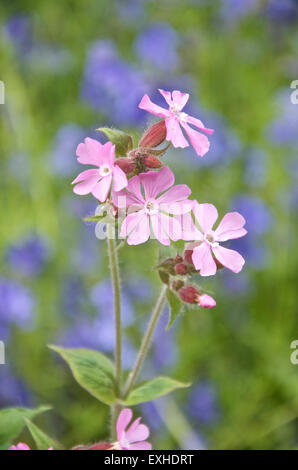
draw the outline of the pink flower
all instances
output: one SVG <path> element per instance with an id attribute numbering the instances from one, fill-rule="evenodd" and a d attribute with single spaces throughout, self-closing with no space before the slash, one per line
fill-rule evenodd
<path id="1" fill-rule="evenodd" d="M 167 132 L 166 139 L 172 142 L 173 146 L 183 148 L 184 148 L 190 145 L 184 136 L 180 125 L 184 129 L 192 145 L 199 156 L 203 156 L 208 152 L 210 145 L 208 138 L 204 135 L 201 132 L 211 135 L 214 130 L 206 128 L 200 120 L 190 116 L 182 111 L 189 98 L 189 94 L 175 90 L 171 92 L 160 89 L 158 91 L 161 93 L 169 106 L 169 109 L 167 110 L 153 103 L 147 94 L 144 95 L 139 105 L 140 108 L 165 119 L 165 121 Z M 201 131 L 198 132 L 188 125 L 191 124 Z"/>
<path id="2" fill-rule="evenodd" d="M 196 269 L 200 271 L 200 276 L 207 276 L 214 275 L 218 269 L 212 253 L 220 264 L 236 273 L 240 272 L 245 262 L 243 258 L 237 251 L 226 248 L 220 245 L 219 242 L 224 242 L 228 240 L 242 237 L 248 232 L 243 227 L 245 223 L 244 217 L 236 212 L 227 213 L 223 218 L 216 230 L 212 229 L 218 217 L 218 213 L 216 208 L 211 204 L 200 204 L 195 202 L 193 208 L 193 212 L 196 222 L 201 226 L 199 230 L 196 224 L 191 224 L 190 231 L 184 231 L 183 238 L 186 240 L 197 240 L 199 241 L 188 245 L 187 250 L 193 250 L 192 255 L 192 260 Z"/>
<path id="3" fill-rule="evenodd" d="M 195 286 L 190 285 L 186 285 L 186 286 L 181 287 L 178 292 L 178 294 L 182 301 L 191 304 L 197 304 L 202 307 L 205 308 L 214 308 L 216 305 L 216 301 L 210 296 L 206 294 L 202 294 Z"/>
<path id="4" fill-rule="evenodd" d="M 29 446 L 26 444 L 21 442 L 16 445 L 12 445 L 8 450 L 31 450 Z M 53 447 L 51 447 L 47 450 L 53 450 Z"/>
<path id="5" fill-rule="evenodd" d="M 26 444 L 21 442 L 15 445 L 13 445 L 7 450 L 31 450 L 29 446 Z"/>
<path id="6" fill-rule="evenodd" d="M 113 181 L 113 191 L 119 191 L 127 186 L 127 179 L 125 174 L 120 167 L 115 164 L 115 147 L 110 141 L 103 145 L 99 142 L 90 138 L 86 138 L 84 143 L 80 143 L 77 148 L 76 154 L 78 157 L 78 162 L 82 164 L 93 165 L 99 168 L 94 169 L 89 169 L 79 174 L 72 184 L 78 183 L 74 188 L 74 193 L 81 195 L 92 193 L 95 198 L 102 202 L 106 201 Z"/>
<path id="7" fill-rule="evenodd" d="M 171 215 L 180 215 L 190 211 L 192 207 L 193 201 L 186 200 L 191 192 L 187 185 L 179 185 L 173 186 L 175 180 L 174 175 L 168 167 L 164 167 L 158 172 L 152 172 L 143 173 L 130 179 L 126 189 L 113 195 L 113 202 L 119 208 L 128 207 L 128 214 L 122 223 L 120 237 L 128 237 L 127 242 L 131 245 L 135 245 L 143 243 L 147 241 L 151 233 L 151 227 L 155 236 L 163 245 L 169 245 L 171 240 L 177 240 L 182 238 L 182 228 L 179 220 Z M 144 190 L 144 195 L 142 192 L 142 186 Z"/>
<path id="8" fill-rule="evenodd" d="M 150 432 L 147 426 L 143 424 L 140 424 L 141 418 L 137 418 L 128 428 L 128 426 L 132 419 L 133 415 L 132 410 L 128 408 L 122 410 L 118 418 L 117 425 L 117 443 L 115 443 L 114 448 L 121 450 L 152 450 L 152 445 L 145 440 L 149 437 Z"/>
<path id="9" fill-rule="evenodd" d="M 216 301 L 210 296 L 206 294 L 203 294 L 198 297 L 198 303 L 201 307 L 206 308 L 214 308 L 216 305 Z"/>

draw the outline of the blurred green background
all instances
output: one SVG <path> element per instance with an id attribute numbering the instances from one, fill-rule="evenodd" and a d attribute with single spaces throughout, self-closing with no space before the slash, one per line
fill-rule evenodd
<path id="1" fill-rule="evenodd" d="M 192 381 L 192 387 L 140 407 L 138 411 L 150 428 L 153 447 L 159 449 L 295 449 L 298 444 L 298 366 L 290 362 L 291 342 L 298 338 L 297 300 L 298 106 L 291 102 L 291 82 L 298 78 L 297 46 L 298 32 L 298 1 L 225 0 L 211 1 L 66 0 L 59 2 L 25 0 L 5 2 L 0 11 L 0 79 L 5 83 L 5 105 L 0 105 L 1 224 L 0 229 L 0 339 L 6 343 L 6 365 L 0 365 L 0 407 L 49 403 L 55 408 L 36 421 L 41 427 L 69 447 L 105 438 L 109 422 L 108 409 L 78 387 L 65 365 L 45 346 L 49 343 L 96 348 L 110 355 L 113 349 L 113 314 L 105 243 L 96 239 L 93 225 L 82 222 L 82 218 L 93 214 L 96 204 L 91 196 L 80 197 L 73 194 L 70 182 L 82 170 L 75 157 L 76 146 L 86 136 L 105 139 L 94 132 L 97 127 L 112 125 L 139 136 L 152 119 L 136 108 L 144 92 L 160 103 L 156 89 L 177 89 L 190 93 L 189 111 L 214 130 L 210 152 L 203 158 L 198 158 L 192 148 L 170 152 L 165 160 L 176 174 L 176 181 L 190 185 L 195 199 L 215 204 L 221 216 L 228 210 L 239 210 L 247 219 L 248 236 L 233 244 L 247 261 L 243 271 L 237 275 L 222 270 L 214 278 L 203 278 L 202 286 L 216 298 L 217 306 L 214 310 L 191 309 L 176 321 L 170 332 L 165 332 L 168 312 L 161 319 L 143 377 L 165 372 L 181 380 Z M 125 329 L 124 362 L 127 369 L 131 366 L 159 286 L 158 276 L 152 267 L 157 256 L 157 243 L 152 240 L 145 245 L 123 248 L 120 253 L 123 282 L 123 310 Z M 21 439 L 31 444 L 30 437 L 25 433 Z"/>

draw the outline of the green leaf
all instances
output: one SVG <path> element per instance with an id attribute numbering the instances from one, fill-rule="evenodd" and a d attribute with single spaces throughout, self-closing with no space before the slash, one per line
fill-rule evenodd
<path id="1" fill-rule="evenodd" d="M 166 330 L 168 330 L 172 325 L 175 320 L 181 311 L 183 307 L 183 302 L 181 301 L 176 293 L 169 289 L 167 289 L 167 298 L 170 309 L 170 316 L 168 324 Z"/>
<path id="2" fill-rule="evenodd" d="M 126 156 L 127 152 L 129 152 L 133 147 L 133 140 L 131 136 L 121 131 L 116 129 L 108 128 L 102 127 L 104 128 L 98 128 L 97 131 L 101 131 L 101 132 L 105 133 L 108 138 L 116 147 L 116 155 L 119 156 Z"/>
<path id="3" fill-rule="evenodd" d="M 61 449 L 62 447 L 61 445 L 54 440 L 48 436 L 34 424 L 28 419 L 25 419 L 26 424 L 35 442 L 38 449 L 41 450 L 46 450 L 52 447 L 55 449 Z"/>
<path id="4" fill-rule="evenodd" d="M 134 388 L 126 399 L 124 404 L 128 406 L 134 405 L 145 402 L 150 401 L 167 394 L 176 389 L 181 388 L 187 387 L 191 385 L 190 383 L 184 383 L 168 377 L 158 377 L 151 380 L 146 381 L 141 383 Z"/>
<path id="5" fill-rule="evenodd" d="M 76 349 L 67 349 L 50 345 L 49 347 L 60 355 L 66 361 L 70 368 L 76 381 L 82 387 L 97 399 L 108 405 L 113 404 L 116 400 L 114 388 L 115 388 L 114 379 L 114 367 L 112 362 L 106 356 L 99 352 L 82 348 Z"/>
<path id="6" fill-rule="evenodd" d="M 0 446 L 3 447 L 17 438 L 22 431 L 25 426 L 25 422 L 24 419 L 34 419 L 38 415 L 42 413 L 51 409 L 51 406 L 42 406 L 36 409 L 16 408 L 7 408 L 0 410 Z"/>

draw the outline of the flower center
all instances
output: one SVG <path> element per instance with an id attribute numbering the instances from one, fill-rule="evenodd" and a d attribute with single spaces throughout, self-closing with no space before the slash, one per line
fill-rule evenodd
<path id="1" fill-rule="evenodd" d="M 208 231 L 204 236 L 205 241 L 211 246 L 216 247 L 214 246 L 218 246 L 218 242 L 217 242 L 213 231 Z"/>
<path id="2" fill-rule="evenodd" d="M 170 107 L 171 112 L 180 120 L 186 122 L 188 116 L 185 112 L 181 112 L 181 105 L 180 107 L 177 103 L 173 103 Z"/>
<path id="3" fill-rule="evenodd" d="M 111 171 L 111 168 L 106 164 L 104 164 L 100 166 L 99 171 L 100 176 L 102 177 L 110 175 Z"/>
<path id="4" fill-rule="evenodd" d="M 151 201 L 147 201 L 145 204 L 145 212 L 149 215 L 153 215 L 158 213 L 158 203 L 156 201 L 152 200 Z"/>

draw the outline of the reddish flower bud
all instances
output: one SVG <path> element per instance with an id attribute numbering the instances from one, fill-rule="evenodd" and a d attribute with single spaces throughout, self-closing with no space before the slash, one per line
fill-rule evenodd
<path id="1" fill-rule="evenodd" d="M 186 264 L 182 263 L 179 263 L 175 265 L 175 270 L 178 275 L 183 275 L 187 274 L 188 270 L 188 268 Z"/>
<path id="2" fill-rule="evenodd" d="M 163 120 L 156 123 L 149 128 L 145 133 L 141 139 L 139 143 L 139 147 L 152 148 L 156 147 L 162 143 L 165 140 L 167 132 L 165 122 L 164 120 Z"/>
<path id="3" fill-rule="evenodd" d="M 178 263 L 184 262 L 183 261 L 183 259 L 178 253 L 175 259 L 175 262 Z"/>
<path id="4" fill-rule="evenodd" d="M 214 308 L 216 305 L 216 301 L 210 296 L 206 294 L 201 294 L 198 299 L 198 303 L 201 307 L 206 308 Z"/>
<path id="5" fill-rule="evenodd" d="M 193 264 L 192 256 L 193 252 L 193 250 L 188 250 L 188 249 L 184 251 L 184 261 L 189 264 Z"/>
<path id="6" fill-rule="evenodd" d="M 200 292 L 194 287 L 189 285 L 181 288 L 178 293 L 181 300 L 187 303 L 193 304 L 197 304 L 198 302 L 198 298 L 200 294 Z"/>
<path id="7" fill-rule="evenodd" d="M 120 158 L 116 160 L 115 161 L 115 165 L 117 165 L 121 168 L 124 173 L 128 174 L 133 172 L 135 168 L 135 163 L 131 160 L 128 158 Z"/>
<path id="8" fill-rule="evenodd" d="M 144 165 L 148 168 L 152 168 L 154 169 L 159 168 L 162 166 L 162 162 L 156 157 L 152 155 L 148 155 L 144 157 L 143 160 Z"/>

